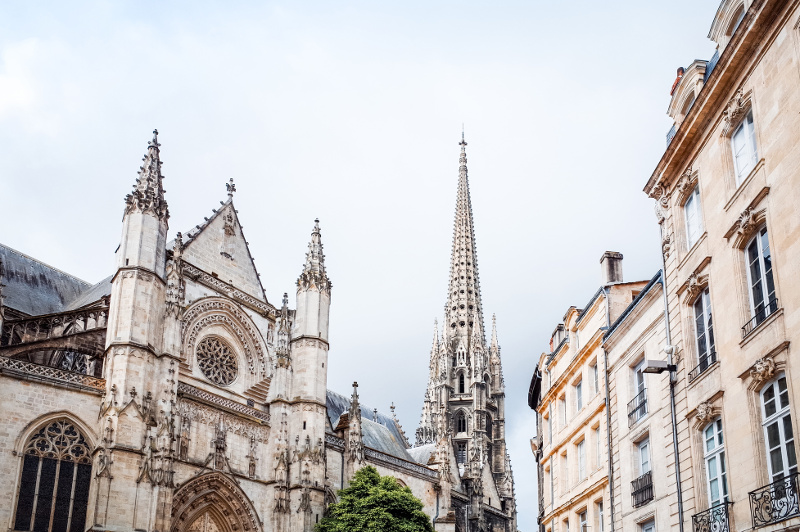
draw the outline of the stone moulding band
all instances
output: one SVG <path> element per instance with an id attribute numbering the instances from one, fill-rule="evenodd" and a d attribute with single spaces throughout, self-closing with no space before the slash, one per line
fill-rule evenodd
<path id="1" fill-rule="evenodd" d="M 102 392 L 105 388 L 105 379 L 99 378 L 93 376 L 41 365 L 25 361 L 9 358 L 4 356 L 0 356 L 0 372 L 27 377 L 38 378 L 42 380 L 53 381 L 58 382 Z"/>
<path id="2" fill-rule="evenodd" d="M 438 479 L 438 472 L 423 466 L 409 462 L 365 446 L 365 455 L 366 457 L 384 465 L 396 468 L 400 468 L 404 470 L 425 478 L 432 479 Z"/>
<path id="3" fill-rule="evenodd" d="M 215 406 L 256 419 L 266 424 L 270 424 L 270 414 L 266 413 L 236 402 L 199 389 L 185 383 L 178 382 L 178 394 L 188 396 L 201 402 Z"/>
<path id="4" fill-rule="evenodd" d="M 326 446 L 338 451 L 343 452 L 345 449 L 345 441 L 342 439 L 332 435 L 326 433 L 325 438 L 325 442 Z"/>
<path id="5" fill-rule="evenodd" d="M 182 270 L 183 274 L 194 280 L 215 290 L 247 306 L 265 316 L 276 317 L 276 310 L 270 305 L 261 301 L 255 297 L 246 293 L 194 266 L 184 261 Z"/>

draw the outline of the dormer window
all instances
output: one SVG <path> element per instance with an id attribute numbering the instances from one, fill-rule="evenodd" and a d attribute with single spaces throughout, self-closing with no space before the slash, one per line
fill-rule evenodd
<path id="1" fill-rule="evenodd" d="M 747 11 L 747 6 L 753 2 L 749 2 L 742 0 L 723 0 L 718 9 L 710 30 L 707 37 L 718 44 L 718 52 L 721 54 L 730 41 L 740 25 Z"/>
<path id="2" fill-rule="evenodd" d="M 729 26 L 726 32 L 726 35 L 729 39 L 733 35 L 740 24 L 744 17 L 745 12 L 744 5 L 740 5 L 734 16 L 735 18 Z"/>

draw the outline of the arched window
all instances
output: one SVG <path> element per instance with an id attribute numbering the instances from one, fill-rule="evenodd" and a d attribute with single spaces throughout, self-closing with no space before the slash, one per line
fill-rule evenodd
<path id="1" fill-rule="evenodd" d="M 757 326 L 768 316 L 777 310 L 778 305 L 773 277 L 771 257 L 767 228 L 763 227 L 748 244 L 745 251 L 747 263 L 748 283 L 750 288 L 751 320 L 753 326 Z"/>
<path id="2" fill-rule="evenodd" d="M 459 411 L 456 416 L 456 428 L 458 433 L 467 432 L 467 422 L 465 413 L 463 411 Z"/>
<path id="3" fill-rule="evenodd" d="M 725 460 L 724 444 L 722 428 L 722 420 L 718 418 L 708 425 L 703 431 L 704 453 L 704 457 L 706 469 L 708 491 L 710 506 L 714 506 L 728 500 L 727 481 L 727 476 Z"/>
<path id="4" fill-rule="evenodd" d="M 14 529 L 19 531 L 84 532 L 92 465 L 89 446 L 84 437 L 71 422 L 65 419 L 59 419 L 48 423 L 30 437 L 24 449 L 22 473 L 19 484 Z"/>
<path id="5" fill-rule="evenodd" d="M 458 393 L 462 394 L 465 393 L 465 378 L 464 373 L 459 373 L 458 380 Z"/>
<path id="6" fill-rule="evenodd" d="M 785 375 L 782 375 L 765 386 L 761 392 L 762 414 L 769 474 L 772 482 L 776 481 L 798 472 L 796 456 L 794 450 L 794 441 L 790 414 L 788 389 Z"/>

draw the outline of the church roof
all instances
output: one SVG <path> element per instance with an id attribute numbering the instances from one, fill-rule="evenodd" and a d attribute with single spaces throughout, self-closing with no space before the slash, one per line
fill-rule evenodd
<path id="1" fill-rule="evenodd" d="M 111 275 L 82 292 L 79 296 L 68 303 L 63 310 L 67 311 L 79 309 L 88 305 L 94 303 L 104 297 L 107 297 L 111 295 L 112 284 L 111 281 L 114 275 Z"/>
<path id="2" fill-rule="evenodd" d="M 417 462 L 408 452 L 404 443 L 405 439 L 391 416 L 380 412 L 375 413 L 373 409 L 361 403 L 362 429 L 362 438 L 364 445 L 384 453 L 412 462 Z M 351 403 L 351 399 L 328 389 L 326 399 L 328 416 L 332 427 L 336 427 L 341 414 L 348 412 Z M 377 420 L 372 422 L 373 416 Z"/>
<path id="3" fill-rule="evenodd" d="M 414 461 L 423 465 L 427 465 L 436 448 L 436 443 L 432 443 L 410 448 L 407 450 L 408 454 L 412 457 L 413 461 Z"/>
<path id="4" fill-rule="evenodd" d="M 5 287 L 1 288 L 5 306 L 29 315 L 39 315 L 56 313 L 64 310 L 66 305 L 92 286 L 88 283 L 9 247 L 0 244 L 0 261 L 3 265 L 4 273 L 0 281 Z"/>

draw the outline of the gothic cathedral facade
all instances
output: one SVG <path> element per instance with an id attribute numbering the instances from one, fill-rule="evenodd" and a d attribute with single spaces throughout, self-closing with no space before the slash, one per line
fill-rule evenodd
<path id="1" fill-rule="evenodd" d="M 366 464 L 395 477 L 421 500 L 437 531 L 516 532 L 516 512 L 513 479 L 504 436 L 504 386 L 495 326 L 486 344 L 463 138 L 462 143 L 450 281 L 442 336 L 435 334 L 422 418 L 414 444 L 408 441 L 396 417 L 378 412 L 361 403 L 356 382 L 349 398 L 327 389 L 329 311 L 332 285 L 327 275 L 319 222 L 315 220 L 292 310 L 287 293 L 278 307 L 268 302 L 233 204 L 235 185 L 228 182 L 228 198 L 201 224 L 168 242 L 169 212 L 162 184 L 160 145 L 155 131 L 132 192 L 126 198 L 115 272 L 98 284 L 91 284 L 0 244 L 0 474 L 0 497 L 8 502 L 0 508 L 0 522 L 13 531 L 84 532 L 88 530 L 167 532 L 310 532 L 355 472 Z"/>

